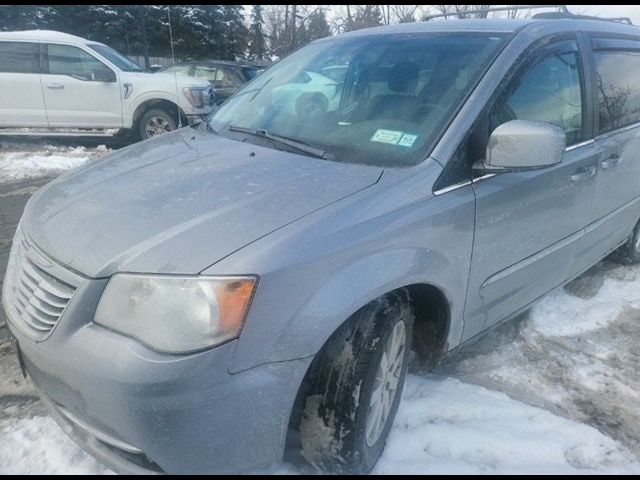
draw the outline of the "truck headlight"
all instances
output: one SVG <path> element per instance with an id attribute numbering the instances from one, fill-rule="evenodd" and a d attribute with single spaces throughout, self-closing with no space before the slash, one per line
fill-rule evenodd
<path id="1" fill-rule="evenodd" d="M 257 276 L 222 277 L 116 274 L 110 280 L 99 302 L 94 320 L 98 324 L 134 338 L 155 350 L 170 353 L 186 353 L 214 346 L 236 338 L 240 332 L 257 284 Z"/>
<path id="2" fill-rule="evenodd" d="M 182 90 L 184 96 L 194 108 L 204 108 L 209 106 L 210 100 L 210 92 L 209 94 L 210 87 L 184 87 Z"/>

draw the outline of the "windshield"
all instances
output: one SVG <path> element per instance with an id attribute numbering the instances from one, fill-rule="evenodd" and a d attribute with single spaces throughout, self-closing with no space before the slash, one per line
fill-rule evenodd
<path id="1" fill-rule="evenodd" d="M 218 109 L 208 120 L 213 130 L 225 136 L 257 142 L 261 139 L 229 130 L 230 126 L 258 129 L 299 141 L 327 152 L 332 160 L 384 166 L 412 166 L 425 159 L 446 123 L 488 66 L 506 40 L 506 36 L 499 34 L 440 33 L 436 34 L 396 34 L 347 37 L 314 43 L 299 50 L 256 77 Z"/>
<path id="2" fill-rule="evenodd" d="M 143 71 L 143 68 L 114 49 L 105 45 L 99 44 L 90 44 L 88 47 L 100 54 L 123 71 L 130 72 L 139 72 Z"/>

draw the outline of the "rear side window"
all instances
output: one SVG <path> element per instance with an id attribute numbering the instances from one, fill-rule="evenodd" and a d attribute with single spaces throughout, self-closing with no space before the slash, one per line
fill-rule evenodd
<path id="1" fill-rule="evenodd" d="M 640 50 L 617 51 L 612 49 L 603 51 L 595 51 L 594 56 L 597 78 L 597 84 L 599 104 L 599 132 L 603 133 L 640 122 Z"/>
<path id="2" fill-rule="evenodd" d="M 38 47 L 36 43 L 14 42 L 0 42 L 0 72 L 11 73 L 39 73 L 39 62 Z"/>
<path id="3" fill-rule="evenodd" d="M 492 130 L 502 123 L 515 119 L 547 122 L 562 127 L 567 135 L 567 144 L 570 145 L 581 141 L 583 136 L 582 131 L 583 116 L 581 72 L 578 51 L 560 52 L 550 48 L 546 54 L 531 64 L 517 77 L 508 90 L 507 95 L 495 106 L 490 118 Z"/>
<path id="4" fill-rule="evenodd" d="M 216 86 L 225 87 L 235 87 L 236 83 L 233 73 L 227 68 L 218 68 L 215 80 Z"/>
<path id="5" fill-rule="evenodd" d="M 104 71 L 107 67 L 102 63 L 84 51 L 76 47 L 64 45 L 49 44 L 47 57 L 48 59 L 48 74 L 65 75 L 82 80 L 92 80 L 94 72 L 99 72 Z"/>
<path id="6" fill-rule="evenodd" d="M 216 80 L 217 68 L 203 65 L 199 65 L 195 67 L 195 77 L 201 78 L 210 81 Z"/>
<path id="7" fill-rule="evenodd" d="M 160 71 L 163 73 L 172 73 L 178 75 L 186 76 L 190 74 L 189 73 L 191 66 L 187 64 L 186 65 L 182 64 L 180 65 L 173 65 L 165 68 Z"/>

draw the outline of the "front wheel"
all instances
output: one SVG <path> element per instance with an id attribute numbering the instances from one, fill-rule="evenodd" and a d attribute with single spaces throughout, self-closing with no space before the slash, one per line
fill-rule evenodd
<path id="1" fill-rule="evenodd" d="M 177 129 L 177 125 L 176 114 L 172 115 L 168 112 L 162 109 L 151 109 L 142 116 L 139 123 L 139 134 L 141 139 L 145 140 Z"/>
<path id="2" fill-rule="evenodd" d="M 400 290 L 379 299 L 364 307 L 336 332 L 316 358 L 312 366 L 311 385 L 305 400 L 300 425 L 300 454 L 309 464 L 323 471 L 339 473 L 367 473 L 372 469 L 382 452 L 397 410 L 405 380 L 411 345 L 411 339 L 414 317 L 407 291 Z"/>

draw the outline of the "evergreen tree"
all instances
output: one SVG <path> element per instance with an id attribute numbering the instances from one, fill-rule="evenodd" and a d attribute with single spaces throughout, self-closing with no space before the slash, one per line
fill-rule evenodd
<path id="1" fill-rule="evenodd" d="M 24 30 L 49 28 L 47 20 L 50 16 L 50 11 L 53 7 L 38 5 L 0 5 L 0 31 Z"/>
<path id="2" fill-rule="evenodd" d="M 262 5 L 254 5 L 252 12 L 252 23 L 250 29 L 249 52 L 251 56 L 257 59 L 263 59 L 266 52 L 266 42 L 263 30 L 264 21 L 262 17 Z"/>
<path id="3" fill-rule="evenodd" d="M 225 31 L 225 35 L 232 40 L 230 46 L 229 52 L 228 54 L 230 59 L 236 57 L 239 58 L 244 57 L 248 46 L 248 30 L 245 25 L 244 20 L 243 5 L 226 5 L 223 7 L 224 13 L 224 18 L 227 28 Z"/>
<path id="4" fill-rule="evenodd" d="M 143 55 L 145 30 L 148 43 L 149 56 L 170 56 L 171 50 L 167 5 L 55 5 L 51 6 L 29 5 L 0 6 L 0 30 L 50 29 L 67 33 L 104 43 L 128 55 Z M 176 58 L 211 58 L 232 59 L 246 55 L 248 32 L 243 22 L 242 5 L 171 5 L 171 20 Z"/>
<path id="5" fill-rule="evenodd" d="M 355 14 L 347 20 L 345 27 L 345 31 L 350 31 L 383 25 L 382 18 L 378 5 L 366 5 L 362 6 L 358 5 Z"/>
<path id="6" fill-rule="evenodd" d="M 331 30 L 328 23 L 326 19 L 325 10 L 319 9 L 313 12 L 309 17 L 307 21 L 307 36 L 310 42 L 311 41 L 331 35 Z"/>

